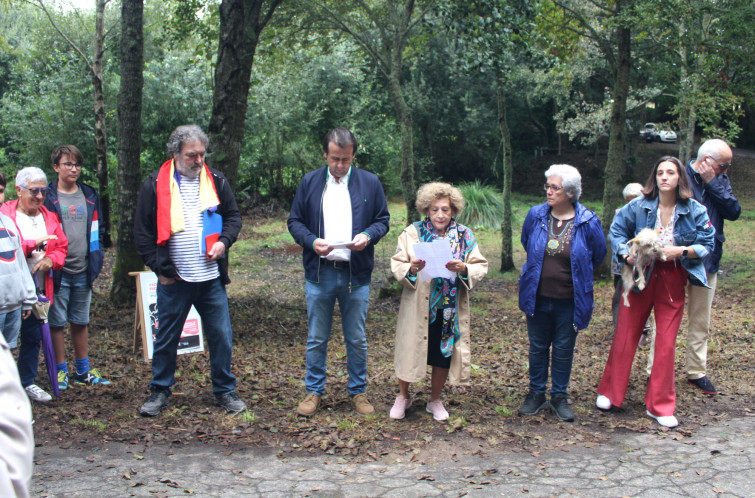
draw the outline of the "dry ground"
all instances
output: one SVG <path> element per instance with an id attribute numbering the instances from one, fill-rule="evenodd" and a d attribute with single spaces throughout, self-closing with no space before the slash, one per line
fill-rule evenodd
<path id="1" fill-rule="evenodd" d="M 387 414 L 397 391 L 392 366 L 394 329 L 399 299 L 391 292 L 387 264 L 396 242 L 389 236 L 378 248 L 368 321 L 369 363 L 368 393 L 378 413 L 365 419 L 356 415 L 347 396 L 345 355 L 338 320 L 334 327 L 329 356 L 329 385 L 322 409 L 311 419 L 296 416 L 293 410 L 304 394 L 303 382 L 306 317 L 299 248 L 286 239 L 284 217 L 246 217 L 242 238 L 232 253 L 233 282 L 229 288 L 235 340 L 233 368 L 238 380 L 238 392 L 249 405 L 249 412 L 232 418 L 212 405 L 208 353 L 180 356 L 172 406 L 156 418 L 140 418 L 137 410 L 148 394 L 150 367 L 132 347 L 133 302 L 114 304 L 106 301 L 112 253 L 95 292 L 90 342 L 92 362 L 114 382 L 106 388 L 71 388 L 48 406 L 34 406 L 36 443 L 96 447 L 110 439 L 142 445 L 170 444 L 179 452 L 182 445 L 197 444 L 268 449 L 283 458 L 290 453 L 326 453 L 343 460 L 428 461 L 464 454 L 519 450 L 537 455 L 543 449 L 598 445 L 619 431 L 663 432 L 668 437 L 686 439 L 704 424 L 723 418 L 752 415 L 754 388 L 752 381 L 753 305 L 753 264 L 734 256 L 750 248 L 755 225 L 752 159 L 735 190 L 747 210 L 742 220 L 731 226 L 726 258 L 713 311 L 713 335 L 709 351 L 709 371 L 721 395 L 706 397 L 687 384 L 683 372 L 684 333 L 679 334 L 677 361 L 677 415 L 682 425 L 669 432 L 645 416 L 644 398 L 646 349 L 639 352 L 624 408 L 607 414 L 594 408 L 595 392 L 609 349 L 611 282 L 597 284 L 594 320 L 578 339 L 570 391 L 577 422 L 561 423 L 547 409 L 533 417 L 521 418 L 516 414 L 527 389 L 527 341 L 524 317 L 517 307 L 517 272 L 501 274 L 495 271 L 498 248 L 483 251 L 491 260 L 491 274 L 473 295 L 473 379 L 469 386 L 447 388 L 447 407 L 452 416 L 448 423 L 436 423 L 423 409 L 429 390 L 428 385 L 414 385 L 415 401 L 405 421 L 391 421 Z M 519 268 L 523 255 L 518 248 L 515 260 Z M 398 221 L 391 230 L 402 228 Z"/>

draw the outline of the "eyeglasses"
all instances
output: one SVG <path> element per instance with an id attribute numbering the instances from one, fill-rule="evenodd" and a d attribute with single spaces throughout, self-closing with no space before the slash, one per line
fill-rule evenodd
<path id="1" fill-rule="evenodd" d="M 46 187 L 44 188 L 30 188 L 20 185 L 19 186 L 19 187 L 28 191 L 33 197 L 37 197 L 40 193 L 43 196 L 45 196 L 48 189 Z"/>
<path id="2" fill-rule="evenodd" d="M 544 185 L 544 189 L 546 192 L 550 189 L 551 189 L 555 192 L 557 192 L 564 188 L 561 186 L 545 183 Z"/>
<path id="3" fill-rule="evenodd" d="M 728 163 L 724 164 L 718 163 L 721 170 L 723 172 L 727 171 L 730 168 L 731 164 L 732 163 Z"/>
<path id="4" fill-rule="evenodd" d="M 69 170 L 78 169 L 82 169 L 84 164 L 80 163 L 65 162 L 59 164 L 63 166 L 67 169 Z"/>

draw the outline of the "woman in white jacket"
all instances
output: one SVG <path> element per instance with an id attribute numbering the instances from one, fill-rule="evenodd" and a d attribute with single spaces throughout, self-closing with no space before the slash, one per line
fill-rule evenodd
<path id="1" fill-rule="evenodd" d="M 475 237 L 470 229 L 457 223 L 454 218 L 464 207 L 465 202 L 461 192 L 450 184 L 434 182 L 423 185 L 418 191 L 416 205 L 418 211 L 426 216 L 424 220 L 407 226 L 399 237 L 397 250 L 391 261 L 391 271 L 403 287 L 396 333 L 394 362 L 395 372 L 399 385 L 399 394 L 390 412 L 390 418 L 403 419 L 410 404 L 409 385 L 426 379 L 427 365 L 432 367 L 430 396 L 426 409 L 438 422 L 447 419 L 449 415 L 439 397 L 450 374 L 451 383 L 463 384 L 469 382 L 471 357 L 470 348 L 470 318 L 468 292 L 487 274 L 488 262 L 480 252 Z M 445 265 L 447 269 L 457 274 L 454 279 L 426 278 L 420 273 L 427 262 L 417 258 L 414 252 L 414 245 L 420 242 L 431 242 L 438 239 L 447 240 L 451 247 L 453 259 Z"/>

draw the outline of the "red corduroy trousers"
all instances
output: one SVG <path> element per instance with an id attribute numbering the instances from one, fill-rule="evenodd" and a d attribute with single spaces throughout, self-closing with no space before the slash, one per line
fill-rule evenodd
<path id="1" fill-rule="evenodd" d="M 601 381 L 598 388 L 598 393 L 607 397 L 613 406 L 621 406 L 626 394 L 633 361 L 638 345 L 639 339 L 650 313 L 654 308 L 656 324 L 655 351 L 652 371 L 646 388 L 645 403 L 648 411 L 655 416 L 669 416 L 674 414 L 675 406 L 675 359 L 676 339 L 684 311 L 687 272 L 678 261 L 661 262 L 657 261 L 647 285 L 641 293 L 631 291 L 628 296 L 630 307 L 625 306 L 622 298 L 615 335 Z"/>

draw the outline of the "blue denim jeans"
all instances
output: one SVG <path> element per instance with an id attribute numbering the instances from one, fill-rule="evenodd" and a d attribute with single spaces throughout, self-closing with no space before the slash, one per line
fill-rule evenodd
<path id="1" fill-rule="evenodd" d="M 11 349 L 17 347 L 17 340 L 19 335 L 22 315 L 22 308 L 17 309 L 0 315 L 0 329 L 7 343 Z"/>
<path id="2" fill-rule="evenodd" d="M 51 327 L 65 327 L 68 322 L 78 325 L 89 325 L 90 306 L 92 291 L 88 284 L 88 272 L 84 271 L 77 274 L 70 274 L 62 271 L 60 287 L 55 293 L 55 298 L 49 312 L 48 321 Z"/>
<path id="3" fill-rule="evenodd" d="M 157 284 L 157 298 L 159 327 L 155 338 L 152 363 L 153 375 L 150 388 L 153 392 L 168 390 L 175 382 L 175 375 L 178 343 L 186 318 L 193 304 L 202 318 L 205 340 L 209 348 L 213 391 L 216 397 L 235 390 L 236 380 L 231 371 L 232 349 L 232 333 L 226 289 L 219 278 L 204 282 L 189 282 L 177 280 L 171 285 Z"/>
<path id="4" fill-rule="evenodd" d="M 365 326 L 369 297 L 369 285 L 349 288 L 350 272 L 349 268 L 338 269 L 330 267 L 320 267 L 320 283 L 306 282 L 305 289 L 308 314 L 308 335 L 306 353 L 306 370 L 305 384 L 307 392 L 321 396 L 325 393 L 327 349 L 330 337 L 334 307 L 337 299 L 341 314 L 343 333 L 347 352 L 348 390 L 350 395 L 362 394 L 366 389 L 367 363 L 367 344 L 365 332 Z"/>
<path id="5" fill-rule="evenodd" d="M 24 388 L 32 384 L 34 384 L 37 376 L 41 343 L 41 322 L 32 314 L 26 319 L 22 320 L 20 334 L 20 344 L 17 362 L 17 366 L 21 383 Z"/>
<path id="6" fill-rule="evenodd" d="M 550 363 L 551 383 L 551 395 L 558 394 L 566 394 L 570 378 L 577 333 L 573 323 L 574 319 L 574 299 L 555 299 L 537 295 L 534 317 L 527 316 L 527 325 L 529 340 L 529 360 L 530 390 L 540 393 L 545 393 L 547 386 L 549 367 Z"/>

